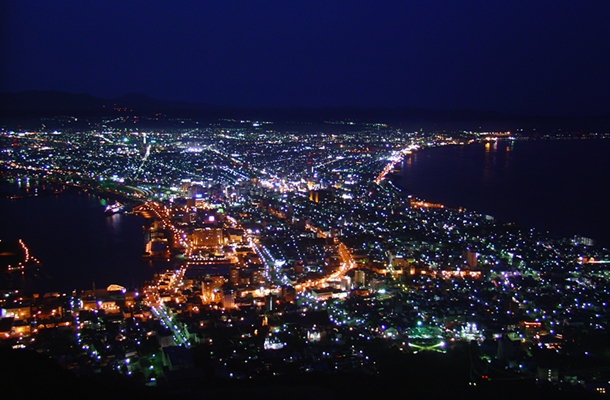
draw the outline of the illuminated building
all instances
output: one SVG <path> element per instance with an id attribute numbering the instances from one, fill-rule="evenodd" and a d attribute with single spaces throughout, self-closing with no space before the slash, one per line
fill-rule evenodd
<path id="1" fill-rule="evenodd" d="M 252 273 L 252 278 L 251 283 L 256 285 L 260 285 L 265 284 L 266 280 L 265 276 L 263 271 L 258 270 L 254 270 Z"/>
<path id="2" fill-rule="evenodd" d="M 284 343 L 283 343 L 276 337 L 267 337 L 264 342 L 264 349 L 267 350 L 278 350 L 283 348 L 284 347 Z"/>
<path id="3" fill-rule="evenodd" d="M 194 246 L 199 247 L 216 247 L 221 245 L 223 241 L 223 236 L 222 229 L 218 228 L 206 228 L 204 229 L 200 228 L 193 231 L 192 236 L 192 241 Z"/>
<path id="4" fill-rule="evenodd" d="M 240 268 L 236 265 L 232 264 L 230 268 L 230 273 L 229 280 L 232 285 L 235 286 L 239 285 L 240 279 Z"/>
<path id="5" fill-rule="evenodd" d="M 477 253 L 469 249 L 464 252 L 464 257 L 467 263 L 470 268 L 476 268 L 477 266 L 477 257 L 478 257 Z"/>
<path id="6" fill-rule="evenodd" d="M 573 243 L 577 245 L 580 244 L 587 246 L 593 246 L 595 243 L 593 239 L 581 236 L 574 236 L 574 238 L 572 240 Z"/>
<path id="7" fill-rule="evenodd" d="M 182 179 L 181 184 L 181 188 L 182 192 L 187 193 L 191 184 L 191 179 Z"/>
<path id="8" fill-rule="evenodd" d="M 169 256 L 167 239 L 163 238 L 156 238 L 147 242 L 145 250 L 148 256 L 154 257 L 161 256 Z"/>
<path id="9" fill-rule="evenodd" d="M 345 291 L 349 291 L 351 288 L 351 281 L 350 277 L 346 275 L 341 280 L 340 286 L 341 290 Z"/>
<path id="10" fill-rule="evenodd" d="M 11 306 L 1 309 L 1 316 L 4 318 L 13 318 L 16 320 L 25 320 L 31 317 L 31 308 L 29 304 L 27 305 L 17 305 Z"/>
<path id="11" fill-rule="evenodd" d="M 226 232 L 228 236 L 229 240 L 229 242 L 234 243 L 240 243 L 244 241 L 244 231 L 240 229 L 227 229 Z"/>
<path id="12" fill-rule="evenodd" d="M 202 295 L 201 296 L 202 303 L 205 304 L 213 303 L 221 301 L 220 295 L 221 289 L 225 282 L 225 279 L 221 276 L 213 276 L 211 277 L 207 277 L 202 281 L 201 286 Z"/>
<path id="13" fill-rule="evenodd" d="M 365 271 L 361 270 L 356 270 L 354 273 L 354 285 L 357 287 L 364 287 L 366 283 L 366 275 Z"/>
<path id="14" fill-rule="evenodd" d="M 269 312 L 273 311 L 276 307 L 275 306 L 276 296 L 270 294 L 266 296 L 265 297 L 265 311 Z"/>
<path id="15" fill-rule="evenodd" d="M 231 289 L 226 289 L 222 291 L 223 296 L 222 300 L 222 304 L 225 309 L 231 309 L 235 308 L 235 302 L 234 291 Z"/>

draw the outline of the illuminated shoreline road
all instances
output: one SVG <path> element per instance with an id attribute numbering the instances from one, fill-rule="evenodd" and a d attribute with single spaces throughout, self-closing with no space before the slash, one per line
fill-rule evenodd
<path id="1" fill-rule="evenodd" d="M 386 165 L 379 175 L 375 178 L 373 182 L 379 185 L 385 178 L 387 174 L 393 171 L 396 164 L 400 162 L 406 155 L 410 154 L 420 148 L 418 146 L 413 144 L 400 151 L 394 153 L 389 159 L 390 163 Z"/>
<path id="2" fill-rule="evenodd" d="M 174 248 L 180 245 L 184 246 L 184 247 L 189 254 L 192 247 L 185 237 L 183 230 L 176 228 L 172 222 L 169 216 L 166 208 L 161 206 L 154 201 L 148 201 L 134 208 L 134 212 L 143 214 L 145 217 L 153 216 L 163 223 L 163 228 L 168 228 L 171 230 L 173 237 L 172 243 Z"/>

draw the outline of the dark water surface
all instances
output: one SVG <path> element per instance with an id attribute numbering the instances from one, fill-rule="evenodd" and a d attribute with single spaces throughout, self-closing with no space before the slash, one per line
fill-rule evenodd
<path id="1" fill-rule="evenodd" d="M 163 268 L 158 265 L 153 266 L 142 258 L 145 243 L 143 227 L 146 222 L 143 218 L 132 215 L 117 214 L 112 216 L 105 216 L 104 211 L 105 200 L 93 194 L 64 194 L 57 195 L 49 194 L 14 199 L 0 198 L 0 239 L 5 240 L 23 239 L 34 257 L 41 261 L 44 273 L 50 277 L 35 282 L 27 287 L 33 290 L 44 292 L 53 291 L 68 292 L 74 289 L 90 289 L 95 281 L 96 288 L 104 288 L 113 282 L 127 287 L 140 287 L 145 280 L 151 280 L 155 271 Z M 15 188 L 3 183 L 3 192 L 11 191 Z"/>
<path id="2" fill-rule="evenodd" d="M 448 146 L 423 150 L 405 158 L 399 185 L 408 189 L 418 196 L 430 201 L 439 202 L 451 207 L 462 207 L 493 216 L 504 222 L 514 222 L 524 227 L 534 227 L 555 236 L 571 237 L 577 235 L 593 238 L 599 244 L 610 247 L 610 140 L 563 140 L 503 141 L 487 144 L 473 144 L 465 146 Z"/>

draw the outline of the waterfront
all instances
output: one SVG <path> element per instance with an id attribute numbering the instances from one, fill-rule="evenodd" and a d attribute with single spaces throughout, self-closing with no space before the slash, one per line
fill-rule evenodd
<path id="1" fill-rule="evenodd" d="M 146 385 L 186 386 L 159 363 L 169 351 L 193 360 L 180 365 L 179 379 L 191 373 L 200 378 L 258 380 L 281 375 L 291 378 L 317 372 L 387 377 L 383 349 L 394 348 L 392 358 L 414 366 L 413 357 L 422 352 L 442 353 L 434 368 L 460 353 L 466 362 L 451 369 L 464 372 L 455 385 L 472 386 L 505 377 L 533 382 L 541 368 L 550 368 L 546 352 L 565 347 L 565 357 L 593 354 L 607 365 L 606 347 L 595 347 L 607 341 L 606 330 L 609 252 L 499 223 L 484 215 L 405 198 L 384 178 L 409 149 L 463 143 L 470 138 L 398 136 L 392 148 L 372 158 L 369 148 L 346 137 L 342 146 L 321 146 L 327 138 L 301 147 L 307 156 L 273 164 L 284 151 L 300 149 L 290 140 L 268 151 L 268 144 L 256 138 L 247 144 L 265 147 L 265 157 L 250 159 L 253 166 L 268 166 L 317 180 L 282 180 L 260 168 L 252 168 L 251 177 L 238 172 L 228 139 L 221 150 L 197 153 L 197 160 L 213 155 L 209 162 L 218 169 L 206 171 L 210 184 L 188 179 L 175 186 L 162 174 L 168 187 L 131 185 L 151 196 L 133 211 L 156 219 L 148 230 L 156 246 L 147 246 L 147 252 L 166 255 L 168 248 L 182 254 L 183 269 L 158 275 L 153 282 L 139 286 L 156 271 L 141 260 L 144 220 L 132 215 L 103 216 L 104 199 L 84 190 L 108 190 L 92 183 L 108 180 L 107 174 L 82 180 L 81 189 L 45 188 L 35 181 L 20 181 L 31 189 L 20 196 L 8 196 L 9 227 L 27 226 L 52 247 L 62 246 L 50 270 L 52 290 L 111 286 L 106 290 L 76 290 L 73 296 L 9 296 L 2 305 L 12 325 L 4 337 L 15 348 L 44 348 L 57 360 L 68 360 L 68 368 L 79 374 L 125 374 Z M 175 173 L 189 174 L 194 166 L 181 164 L 193 152 L 165 152 L 161 146 L 145 169 L 152 174 L 163 173 L 153 165 L 171 165 Z M 44 262 L 51 259 L 34 237 L 23 235 L 33 254 Z M 64 330 L 72 329 L 70 346 L 51 353 Z M 492 143 L 483 147 L 483 167 L 493 167 Z M 580 324 L 579 331 L 586 340 L 575 342 L 571 323 Z M 582 373 L 577 376 L 584 383 L 600 377 Z M 88 170 L 88 158 L 75 160 L 81 170 Z M 82 262 L 66 261 L 66 254 L 78 254 Z M 499 375 L 488 370 L 491 365 L 499 366 Z M 197 390 L 200 379 L 186 387 Z M 454 152 L 474 149 L 451 147 Z M 444 166 L 452 171 L 457 168 L 448 162 Z M 434 148 L 416 155 L 434 154 Z M 505 350 L 509 340 L 515 351 Z M 312 145 L 324 151 L 311 153 Z M 26 150 L 36 151 L 37 142 Z"/>
<path id="2" fill-rule="evenodd" d="M 610 237 L 606 228 L 610 218 L 606 205 L 610 202 L 609 194 L 603 190 L 604 177 L 610 175 L 610 161 L 603 156 L 610 150 L 610 140 L 555 140 L 551 141 L 505 141 L 464 146 L 447 146 L 416 152 L 403 163 L 402 184 L 426 200 L 443 203 L 451 207 L 463 207 L 494 216 L 500 220 L 549 231 L 553 234 L 570 237 L 577 234 L 593 238 L 601 245 L 610 246 Z M 0 238 L 7 240 L 23 239 L 44 266 L 44 272 L 51 277 L 36 283 L 37 288 L 46 291 L 69 291 L 76 288 L 104 287 L 111 283 L 139 287 L 154 274 L 168 267 L 168 263 L 156 262 L 154 267 L 141 257 L 144 249 L 143 219 L 133 215 L 119 214 L 108 217 L 104 215 L 104 198 L 83 192 L 57 195 L 49 194 L 16 199 L 0 198 L 1 217 Z M 15 192 L 15 186 L 3 185 L 2 192 Z"/>
<path id="3" fill-rule="evenodd" d="M 14 199 L 0 198 L 0 212 L 2 223 L 0 227 L 0 238 L 4 240 L 13 240 L 22 239 L 43 265 L 43 273 L 47 277 L 34 282 L 31 288 L 39 291 L 68 292 L 74 289 L 88 289 L 95 283 L 96 287 L 103 288 L 114 282 L 127 287 L 140 287 L 144 281 L 152 279 L 154 272 L 167 266 L 151 266 L 150 262 L 142 259 L 144 248 L 144 219 L 133 215 L 119 214 L 104 216 L 105 199 L 95 195 L 84 193 L 48 194 Z M 3 185 L 4 192 L 14 189 Z"/>
<path id="4" fill-rule="evenodd" d="M 424 150 L 405 157 L 400 185 L 411 190 L 417 195 L 427 200 L 442 203 L 452 207 L 462 207 L 493 216 L 504 222 L 514 222 L 524 227 L 534 227 L 554 235 L 569 237 L 579 235 L 592 238 L 601 245 L 610 246 L 610 236 L 607 227 L 610 222 L 610 212 L 607 206 L 610 202 L 610 192 L 606 191 L 607 179 L 610 174 L 610 140 L 540 140 L 536 141 L 500 141 L 487 144 L 477 143 L 466 146 L 447 146 Z"/>

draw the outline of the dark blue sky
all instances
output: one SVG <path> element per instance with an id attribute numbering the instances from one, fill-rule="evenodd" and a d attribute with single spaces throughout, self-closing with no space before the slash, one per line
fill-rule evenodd
<path id="1" fill-rule="evenodd" d="M 441 109 L 475 109 L 529 114 L 610 115 L 610 0 L 499 1 L 491 0 L 299 1 L 214 1 L 20 0 L 1 4 L 0 91 L 51 90 L 86 93 L 108 98 L 136 92 L 162 99 L 244 106 L 345 106 L 382 107 L 405 106 Z"/>

